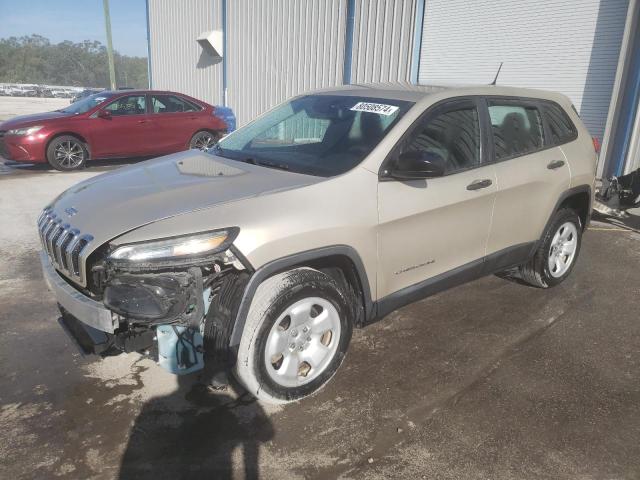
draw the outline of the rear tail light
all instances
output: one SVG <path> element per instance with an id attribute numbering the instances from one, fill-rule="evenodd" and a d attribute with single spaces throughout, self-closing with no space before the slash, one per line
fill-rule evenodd
<path id="1" fill-rule="evenodd" d="M 592 137 L 593 146 L 596 153 L 600 153 L 601 145 L 600 140 L 596 137 Z"/>

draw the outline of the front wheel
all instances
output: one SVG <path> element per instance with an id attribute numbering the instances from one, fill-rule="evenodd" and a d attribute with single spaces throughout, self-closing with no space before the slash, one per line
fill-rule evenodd
<path id="1" fill-rule="evenodd" d="M 299 268 L 269 278 L 259 286 L 252 302 L 239 347 L 238 358 L 234 371 L 235 375 L 248 391 L 266 403 L 280 404 L 294 401 L 317 392 L 331 379 L 344 359 L 351 338 L 352 328 L 351 311 L 344 293 L 336 281 L 322 272 L 308 268 Z"/>
<path id="2" fill-rule="evenodd" d="M 533 286 L 544 288 L 555 286 L 565 280 L 571 272 L 577 259 L 581 245 L 582 226 L 578 214 L 572 209 L 563 208 L 556 212 L 540 243 L 539 247 L 530 261 L 520 267 L 520 273 L 523 280 Z"/>
<path id="3" fill-rule="evenodd" d="M 85 164 L 89 156 L 87 148 L 81 140 L 74 136 L 68 135 L 64 135 L 53 139 L 48 146 L 46 154 L 47 160 L 50 165 L 57 170 L 64 171 L 70 171 L 82 168 Z"/>
<path id="4" fill-rule="evenodd" d="M 189 149 L 196 149 L 200 150 L 205 151 L 214 146 L 220 139 L 220 135 L 204 130 L 202 130 L 195 133 L 192 137 L 189 144 Z"/>

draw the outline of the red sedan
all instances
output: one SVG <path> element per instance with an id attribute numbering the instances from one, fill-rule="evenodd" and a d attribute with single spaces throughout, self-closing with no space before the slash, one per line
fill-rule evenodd
<path id="1" fill-rule="evenodd" d="M 105 91 L 87 97 L 60 110 L 39 114 L 16 117 L 0 124 L 0 155 L 11 160 L 30 163 L 47 162 L 57 170 L 73 170 L 83 167 L 89 159 L 100 159 L 163 155 L 191 148 L 205 149 L 215 144 L 221 136 L 235 128 L 235 118 L 229 108 L 215 107 L 185 95 L 164 91 L 128 91 Z"/>

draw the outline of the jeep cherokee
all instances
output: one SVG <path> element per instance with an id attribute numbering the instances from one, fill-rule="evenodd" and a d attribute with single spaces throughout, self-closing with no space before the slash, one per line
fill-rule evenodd
<path id="1" fill-rule="evenodd" d="M 327 383 L 344 359 L 354 327 L 363 327 L 406 304 L 482 276 L 507 271 L 534 287 L 549 288 L 565 280 L 576 263 L 583 231 L 589 221 L 597 160 L 590 137 L 568 99 L 561 94 L 496 86 L 459 88 L 353 85 L 299 96 L 278 106 L 223 139 L 208 152 L 189 151 L 150 160 L 89 179 L 68 189 L 45 208 L 37 223 L 43 246 L 41 259 L 45 277 L 61 308 L 61 324 L 86 352 L 102 354 L 124 351 L 148 351 L 165 369 L 178 374 L 202 370 L 212 382 L 224 383 L 224 372 L 232 371 L 249 392 L 266 402 L 285 403 L 309 395 Z"/>

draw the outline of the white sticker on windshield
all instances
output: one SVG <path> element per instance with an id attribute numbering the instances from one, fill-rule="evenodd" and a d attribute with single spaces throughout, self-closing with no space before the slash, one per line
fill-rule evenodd
<path id="1" fill-rule="evenodd" d="M 383 104 L 363 102 L 359 102 L 349 110 L 355 111 L 359 111 L 363 112 L 374 113 L 387 116 L 391 115 L 396 112 L 400 108 L 397 106 Z"/>

